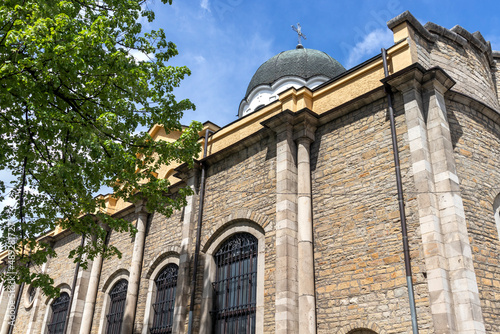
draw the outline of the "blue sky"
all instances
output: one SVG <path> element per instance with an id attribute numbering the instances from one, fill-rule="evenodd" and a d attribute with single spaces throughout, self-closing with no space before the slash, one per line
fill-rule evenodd
<path id="1" fill-rule="evenodd" d="M 380 47 L 389 47 L 392 43 L 392 34 L 385 22 L 408 9 L 424 25 L 428 20 L 449 29 L 458 24 L 471 32 L 480 31 L 486 39 L 491 41 L 494 50 L 500 50 L 500 4 L 499 0 L 477 1 L 473 6 L 471 1 L 432 0 L 414 1 L 390 0 L 386 1 L 368 0 L 335 1 L 327 0 L 298 1 L 294 0 L 175 0 L 170 7 L 157 0 L 148 6 L 155 11 L 157 19 L 149 28 L 161 27 L 166 31 L 167 37 L 177 45 L 180 54 L 169 63 L 173 65 L 187 65 L 193 74 L 181 83 L 181 87 L 176 92 L 177 98 L 190 98 L 196 105 L 198 110 L 186 112 L 182 123 L 188 124 L 192 119 L 203 121 L 210 120 L 221 127 L 235 120 L 239 104 L 254 73 L 261 64 L 279 52 L 295 48 L 298 36 L 290 28 L 299 22 L 307 39 L 303 43 L 305 47 L 324 51 L 348 68 L 353 66 L 380 53 Z"/>
<path id="2" fill-rule="evenodd" d="M 500 50 L 500 1 L 494 0 L 472 2 L 459 0 L 423 0 L 419 1 L 387 0 L 354 0 L 348 1 L 318 0 L 303 1 L 289 0 L 174 0 L 173 5 L 165 5 L 159 0 L 150 0 L 148 6 L 156 12 L 157 19 L 151 24 L 145 24 L 145 29 L 164 28 L 168 38 L 177 45 L 180 54 L 169 63 L 173 65 L 187 65 L 193 74 L 183 81 L 176 91 L 177 98 L 189 98 L 196 104 L 197 110 L 184 113 L 183 124 L 189 124 L 192 119 L 203 122 L 209 120 L 222 127 L 235 120 L 239 105 L 252 76 L 261 64 L 279 52 L 295 48 L 298 36 L 292 31 L 291 26 L 300 23 L 307 38 L 303 43 L 305 47 L 324 51 L 348 68 L 380 53 L 380 48 L 392 46 L 392 34 L 385 22 L 408 9 L 424 25 L 428 20 L 450 29 L 458 24 L 471 32 L 479 30 L 487 40 L 491 41 L 494 50 Z M 13 179 L 8 171 L 0 171 L 0 178 L 6 181 Z"/>

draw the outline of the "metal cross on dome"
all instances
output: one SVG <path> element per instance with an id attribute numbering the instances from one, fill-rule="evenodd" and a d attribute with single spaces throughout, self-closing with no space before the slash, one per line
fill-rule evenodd
<path id="1" fill-rule="evenodd" d="M 305 35 L 303 34 L 301 30 L 301 26 L 300 23 L 297 23 L 297 28 L 293 25 L 291 26 L 294 31 L 297 32 L 298 36 L 298 47 L 303 45 L 301 43 L 301 38 L 304 38 L 305 41 L 307 39 Z"/>

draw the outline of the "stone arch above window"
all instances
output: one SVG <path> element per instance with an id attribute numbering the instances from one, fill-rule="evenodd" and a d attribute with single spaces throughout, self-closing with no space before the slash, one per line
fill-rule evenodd
<path id="1" fill-rule="evenodd" d="M 500 192 L 496 197 L 493 203 L 493 207 L 494 219 L 496 224 L 497 230 L 497 236 L 500 241 Z"/>
<path id="2" fill-rule="evenodd" d="M 376 323 L 369 321 L 360 321 L 360 320 L 355 322 L 340 329 L 338 333 L 341 334 L 387 334 L 387 332 L 383 329 L 379 327 Z"/>
<path id="3" fill-rule="evenodd" d="M 203 252 L 207 252 L 208 249 L 211 248 L 215 240 L 219 238 L 221 234 L 230 228 L 236 227 L 243 231 L 248 227 L 260 234 L 264 235 L 265 233 L 270 231 L 271 227 L 270 220 L 265 216 L 251 210 L 241 209 L 239 210 L 235 210 L 225 216 L 213 229 L 214 232 L 204 237 L 202 241 L 201 248 Z"/>
<path id="4" fill-rule="evenodd" d="M 376 332 L 369 329 L 355 329 L 353 330 L 348 332 L 348 334 L 377 334 Z"/>

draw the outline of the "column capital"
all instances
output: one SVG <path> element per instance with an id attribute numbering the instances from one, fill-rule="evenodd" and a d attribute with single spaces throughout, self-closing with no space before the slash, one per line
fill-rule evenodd
<path id="1" fill-rule="evenodd" d="M 267 119 L 260 123 L 263 126 L 270 129 L 276 133 L 279 134 L 288 130 L 291 130 L 293 125 L 294 114 L 295 113 L 288 109 L 283 111 L 278 114 Z"/>
<path id="2" fill-rule="evenodd" d="M 300 138 L 308 138 L 312 141 L 314 140 L 319 116 L 308 108 L 304 108 L 296 112 L 293 112 L 289 110 L 286 110 L 262 122 L 262 125 L 272 130 L 278 134 L 287 131 L 293 131 L 293 139 L 297 140 Z"/>
<path id="3" fill-rule="evenodd" d="M 441 68 L 437 67 L 429 70 L 425 74 L 423 78 L 423 85 L 424 89 L 429 90 L 435 90 L 442 94 L 446 92 L 454 86 L 456 82 L 445 72 Z"/>
<path id="4" fill-rule="evenodd" d="M 146 208 L 147 200 L 143 198 L 138 198 L 138 199 L 133 202 L 133 203 L 135 206 L 135 213 L 138 214 L 145 214 L 149 213 Z"/>
<path id="5" fill-rule="evenodd" d="M 310 143 L 314 141 L 315 137 L 315 132 L 317 128 L 318 122 L 318 115 L 310 110 L 305 108 L 298 112 L 294 124 L 294 139 L 299 143 Z"/>
<path id="6" fill-rule="evenodd" d="M 442 94 L 454 86 L 455 82 L 444 70 L 439 67 L 435 67 L 428 70 L 418 63 L 416 63 L 400 71 L 381 80 L 381 82 L 404 94 L 409 91 L 413 90 L 428 89 L 432 86 L 442 93 Z"/>

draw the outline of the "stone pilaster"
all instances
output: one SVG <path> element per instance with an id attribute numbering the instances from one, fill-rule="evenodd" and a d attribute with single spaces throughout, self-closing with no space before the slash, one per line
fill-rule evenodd
<path id="1" fill-rule="evenodd" d="M 97 295 L 103 260 L 101 254 L 97 254 L 92 262 L 91 270 L 89 276 L 87 293 L 85 297 L 84 310 L 83 308 L 82 320 L 79 333 L 82 334 L 90 334 L 92 326 L 92 321 L 94 316 L 94 312 Z M 110 233 L 109 231 L 106 233 Z"/>
<path id="2" fill-rule="evenodd" d="M 296 147 L 293 138 L 293 113 L 285 111 L 269 120 L 264 124 L 276 132 L 277 140 L 277 165 L 276 176 L 277 180 L 276 199 L 276 293 L 275 301 L 276 309 L 275 319 L 276 333 L 298 333 L 298 279 L 297 275 L 298 265 L 297 216 L 297 182 Z"/>
<path id="3" fill-rule="evenodd" d="M 298 291 L 299 313 L 299 333 L 310 334 L 316 333 L 316 307 L 314 277 L 313 233 L 312 209 L 311 186 L 310 151 L 310 145 L 314 139 L 314 135 L 316 128 L 316 118 L 308 113 L 303 113 L 299 115 L 305 118 L 295 126 L 295 135 L 297 143 L 297 200 L 298 204 L 297 208 L 298 234 Z"/>
<path id="4" fill-rule="evenodd" d="M 73 292 L 73 300 L 68 321 L 67 333 L 79 333 L 80 327 L 82 322 L 82 318 L 83 314 L 90 276 L 90 270 L 84 269 L 80 266 L 78 273 L 74 292 Z M 89 240 L 88 239 L 84 241 L 86 244 Z M 82 258 L 82 263 L 86 259 Z"/>
<path id="5" fill-rule="evenodd" d="M 444 93 L 448 90 L 446 79 L 452 81 L 440 71 L 429 72 L 430 78 L 424 85 L 424 107 L 427 111 L 427 133 L 435 187 L 437 194 L 440 222 L 443 233 L 444 248 L 449 270 L 450 286 L 453 296 L 453 305 L 457 324 L 457 332 L 462 333 L 485 333 L 485 329 L 481 309 L 479 295 L 472 257 L 459 182 L 456 170 L 454 155 L 444 97 Z"/>
<path id="6" fill-rule="evenodd" d="M 426 70 L 419 66 L 414 66 L 411 70 L 389 79 L 389 84 L 400 91 L 403 96 L 412 163 L 413 175 L 416 187 L 420 228 L 426 268 L 431 310 L 435 333 L 484 333 L 484 325 L 482 318 L 476 279 L 472 263 L 472 259 L 458 179 L 456 172 L 448 120 L 447 121 L 444 93 L 453 86 L 453 81 L 440 69 Z"/>
<path id="7" fill-rule="evenodd" d="M 190 294 L 190 263 L 192 246 L 195 239 L 194 230 L 195 232 L 195 211 L 197 200 L 196 194 L 186 197 L 187 205 L 183 208 L 182 237 L 179 261 L 179 270 L 176 293 L 172 333 L 185 333 L 185 324 L 188 311 L 188 306 Z M 195 192 L 199 172 L 198 170 L 190 170 L 187 176 L 187 186 Z"/>
<path id="8" fill-rule="evenodd" d="M 148 214 L 145 207 L 145 200 L 138 200 L 135 204 L 136 208 L 137 222 L 137 232 L 135 236 L 131 263 L 129 273 L 130 271 L 125 307 L 123 317 L 122 334 L 132 334 L 134 329 L 134 324 L 139 288 L 143 258 Z"/>
<path id="9" fill-rule="evenodd" d="M 417 199 L 419 210 L 419 218 L 425 262 L 427 272 L 431 311 L 433 317 L 436 333 L 452 333 L 456 331 L 455 324 L 455 316 L 453 306 L 453 297 L 450 290 L 448 264 L 445 256 L 443 235 L 440 223 L 438 202 L 436 194 L 428 139 L 424 107 L 422 99 L 421 82 L 423 75 L 422 71 L 416 70 L 406 76 L 403 83 L 397 86 L 403 96 L 404 106 L 408 132 L 408 137 L 412 161 L 413 176 L 417 192 Z"/>

